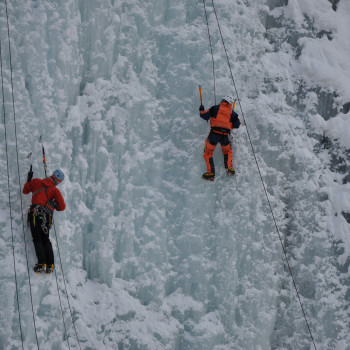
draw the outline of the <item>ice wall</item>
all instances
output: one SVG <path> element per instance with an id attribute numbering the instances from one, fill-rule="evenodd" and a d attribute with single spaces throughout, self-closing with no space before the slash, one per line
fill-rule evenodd
<path id="1" fill-rule="evenodd" d="M 39 135 L 43 135 L 50 171 L 60 166 L 68 176 L 61 188 L 67 202 L 67 210 L 55 216 L 59 247 L 80 345 L 85 349 L 311 349 L 312 345 L 285 263 L 247 135 L 249 129 L 268 193 L 318 349 L 345 349 L 349 345 L 348 332 L 349 316 L 346 307 L 348 279 L 347 208 L 346 193 L 347 150 L 345 129 L 346 117 L 347 75 L 340 73 L 348 49 L 345 38 L 349 9 L 343 0 L 333 5 L 325 0 L 307 5 L 300 1 L 234 2 L 220 0 L 215 3 L 247 124 L 233 133 L 234 164 L 238 174 L 232 179 L 226 178 L 219 148 L 215 154 L 217 176 L 214 183 L 203 183 L 200 178 L 205 169 L 202 153 L 209 126 L 198 117 L 198 84 L 202 84 L 205 108 L 214 104 L 211 58 L 202 2 L 185 1 L 67 1 L 8 3 L 12 53 L 15 106 L 17 121 L 21 184 L 25 181 L 29 165 L 26 155 L 32 150 L 35 176 L 43 176 Z M 25 348 L 36 349 L 24 240 L 27 244 L 29 267 L 36 262 L 28 228 L 22 228 L 11 93 L 10 55 L 7 47 L 6 17 L 0 17 L 1 40 L 3 51 L 6 124 L 9 136 L 11 202 L 13 206 L 15 253 Z M 63 285 L 61 267 L 57 262 L 57 275 L 62 304 L 64 325 L 54 277 L 30 275 L 38 340 L 41 349 L 78 349 Z M 1 174 L 1 260 L 6 269 L 2 272 L 0 349 L 15 349 L 21 346 L 12 257 L 6 172 Z M 208 1 L 207 7 L 214 52 L 217 98 L 233 89 L 212 6 Z M 326 56 L 309 57 L 314 52 L 329 52 L 330 47 L 336 52 L 332 62 L 322 61 L 322 66 L 333 66 L 334 79 L 324 79 L 310 62 Z M 5 148 L 1 147 L 1 168 L 6 169 Z M 2 119 L 0 140 L 4 146 L 4 127 Z M 31 200 L 24 197 L 23 211 Z M 54 239 L 55 254 L 58 259 L 57 243 Z M 1 3 L 1 14 L 5 13 L 5 4 Z"/>
<path id="2" fill-rule="evenodd" d="M 330 11 L 327 1 L 319 2 L 314 4 L 290 0 L 288 6 L 276 6 L 266 17 L 267 38 L 273 46 L 274 53 L 269 54 L 269 62 L 276 62 L 276 57 L 293 57 L 297 59 L 286 61 L 282 68 L 285 72 L 278 71 L 271 80 L 281 79 L 281 75 L 290 75 L 288 80 L 293 82 L 292 86 L 285 86 L 283 90 L 284 99 L 298 122 L 297 128 L 293 129 L 294 139 L 293 161 L 288 177 L 288 183 L 284 199 L 288 204 L 287 245 L 294 247 L 290 252 L 296 261 L 295 271 L 302 296 L 313 301 L 317 316 L 324 320 L 323 327 L 319 326 L 319 332 L 324 334 L 323 348 L 348 348 L 348 340 L 341 330 L 334 332 L 333 326 L 339 322 L 344 325 L 348 323 L 347 299 L 348 273 L 348 248 L 347 237 L 349 230 L 348 224 L 345 219 L 348 206 L 345 197 L 349 190 L 347 185 L 348 163 L 348 149 L 346 124 L 348 120 L 348 112 L 345 107 L 348 94 L 348 84 L 344 83 L 350 77 L 348 67 L 345 61 L 349 51 L 345 33 L 350 29 L 344 15 L 349 9 L 347 2 L 340 2 L 336 10 Z M 290 342 L 295 325 L 294 319 L 288 332 L 277 332 L 272 337 L 273 343 L 278 348 Z M 282 298 L 284 304 L 277 322 L 287 319 L 285 305 L 286 299 Z M 304 150 L 300 148 L 300 136 L 306 132 L 307 138 Z M 336 281 L 337 287 L 330 289 L 326 286 L 329 280 Z M 305 244 L 309 240 L 317 242 L 314 246 Z M 309 214 L 299 216 L 300 208 Z M 300 158 L 308 159 L 308 171 L 306 164 Z M 318 212 L 310 214 L 318 207 Z M 305 130 L 300 134 L 300 128 Z"/>

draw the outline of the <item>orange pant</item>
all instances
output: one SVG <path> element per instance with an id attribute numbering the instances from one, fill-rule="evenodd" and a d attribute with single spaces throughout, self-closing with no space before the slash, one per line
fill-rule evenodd
<path id="1" fill-rule="evenodd" d="M 207 170 L 207 172 L 215 173 L 215 168 L 213 158 L 213 154 L 215 150 L 217 143 L 221 144 L 222 151 L 224 155 L 224 160 L 225 168 L 233 168 L 232 153 L 232 147 L 227 135 L 218 134 L 213 132 L 210 132 L 205 142 L 205 145 L 203 158 L 205 159 Z"/>

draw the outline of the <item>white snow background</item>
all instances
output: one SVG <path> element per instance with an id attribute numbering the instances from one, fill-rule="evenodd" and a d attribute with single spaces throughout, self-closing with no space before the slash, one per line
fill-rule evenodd
<path id="1" fill-rule="evenodd" d="M 225 176 L 220 146 L 214 154 L 217 174 L 214 184 L 200 180 L 205 168 L 202 154 L 209 127 L 198 115 L 199 99 L 198 84 L 202 85 L 205 108 L 214 104 L 212 65 L 203 2 L 186 0 L 107 0 L 13 1 L 0 1 L 0 30 L 2 69 L 0 144 L 0 262 L 0 349 L 18 349 L 221 350 L 314 349 L 292 282 L 255 162 L 248 136 L 249 131 L 262 175 L 317 349 L 350 350 L 349 276 L 350 170 L 350 67 L 350 2 L 346 0 L 237 0 L 214 0 L 244 115 L 237 104 L 236 109 L 245 125 L 233 132 L 234 163 L 237 173 L 233 179 Z M 53 228 L 51 234 L 56 260 L 57 285 L 55 275 L 35 275 L 31 269 L 37 261 L 25 217 L 31 196 L 20 196 L 30 164 L 27 154 L 33 152 L 34 177 L 44 177 L 39 135 L 43 137 L 49 172 L 61 167 L 67 177 L 61 187 L 68 209 L 54 215 L 58 246 Z M 216 103 L 227 92 L 235 95 L 211 0 L 206 2 L 215 61 Z M 68 305 L 59 257 L 62 263 L 69 300 Z M 9 18 L 10 46 L 7 24 Z"/>

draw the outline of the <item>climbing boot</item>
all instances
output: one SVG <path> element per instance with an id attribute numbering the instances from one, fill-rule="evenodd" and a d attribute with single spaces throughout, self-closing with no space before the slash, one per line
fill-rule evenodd
<path id="1" fill-rule="evenodd" d="M 215 177 L 215 173 L 209 172 L 209 173 L 207 172 L 202 175 L 202 179 L 212 181 L 214 181 Z"/>
<path id="2" fill-rule="evenodd" d="M 46 272 L 47 274 L 51 274 L 54 270 L 55 266 L 54 268 L 54 264 L 49 264 L 51 265 L 47 265 L 45 273 Z"/>
<path id="3" fill-rule="evenodd" d="M 54 270 L 54 264 L 50 264 L 52 265 L 48 265 L 46 268 L 46 271 L 44 271 L 48 274 L 51 274 Z"/>
<path id="4" fill-rule="evenodd" d="M 33 269 L 35 271 L 33 272 L 40 273 L 46 272 L 46 264 L 36 264 Z"/>
<path id="5" fill-rule="evenodd" d="M 235 174 L 235 170 L 232 168 L 227 168 L 226 172 L 228 176 L 236 175 Z"/>

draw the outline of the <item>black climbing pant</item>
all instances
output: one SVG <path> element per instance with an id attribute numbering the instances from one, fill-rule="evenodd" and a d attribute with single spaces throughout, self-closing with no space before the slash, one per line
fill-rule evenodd
<path id="1" fill-rule="evenodd" d="M 36 253 L 38 261 L 37 264 L 45 264 L 49 265 L 54 264 L 54 256 L 51 242 L 49 236 L 49 230 L 51 226 L 51 218 L 49 214 L 44 211 L 42 206 L 32 206 L 30 209 L 28 219 L 30 226 L 31 232 Z"/>

